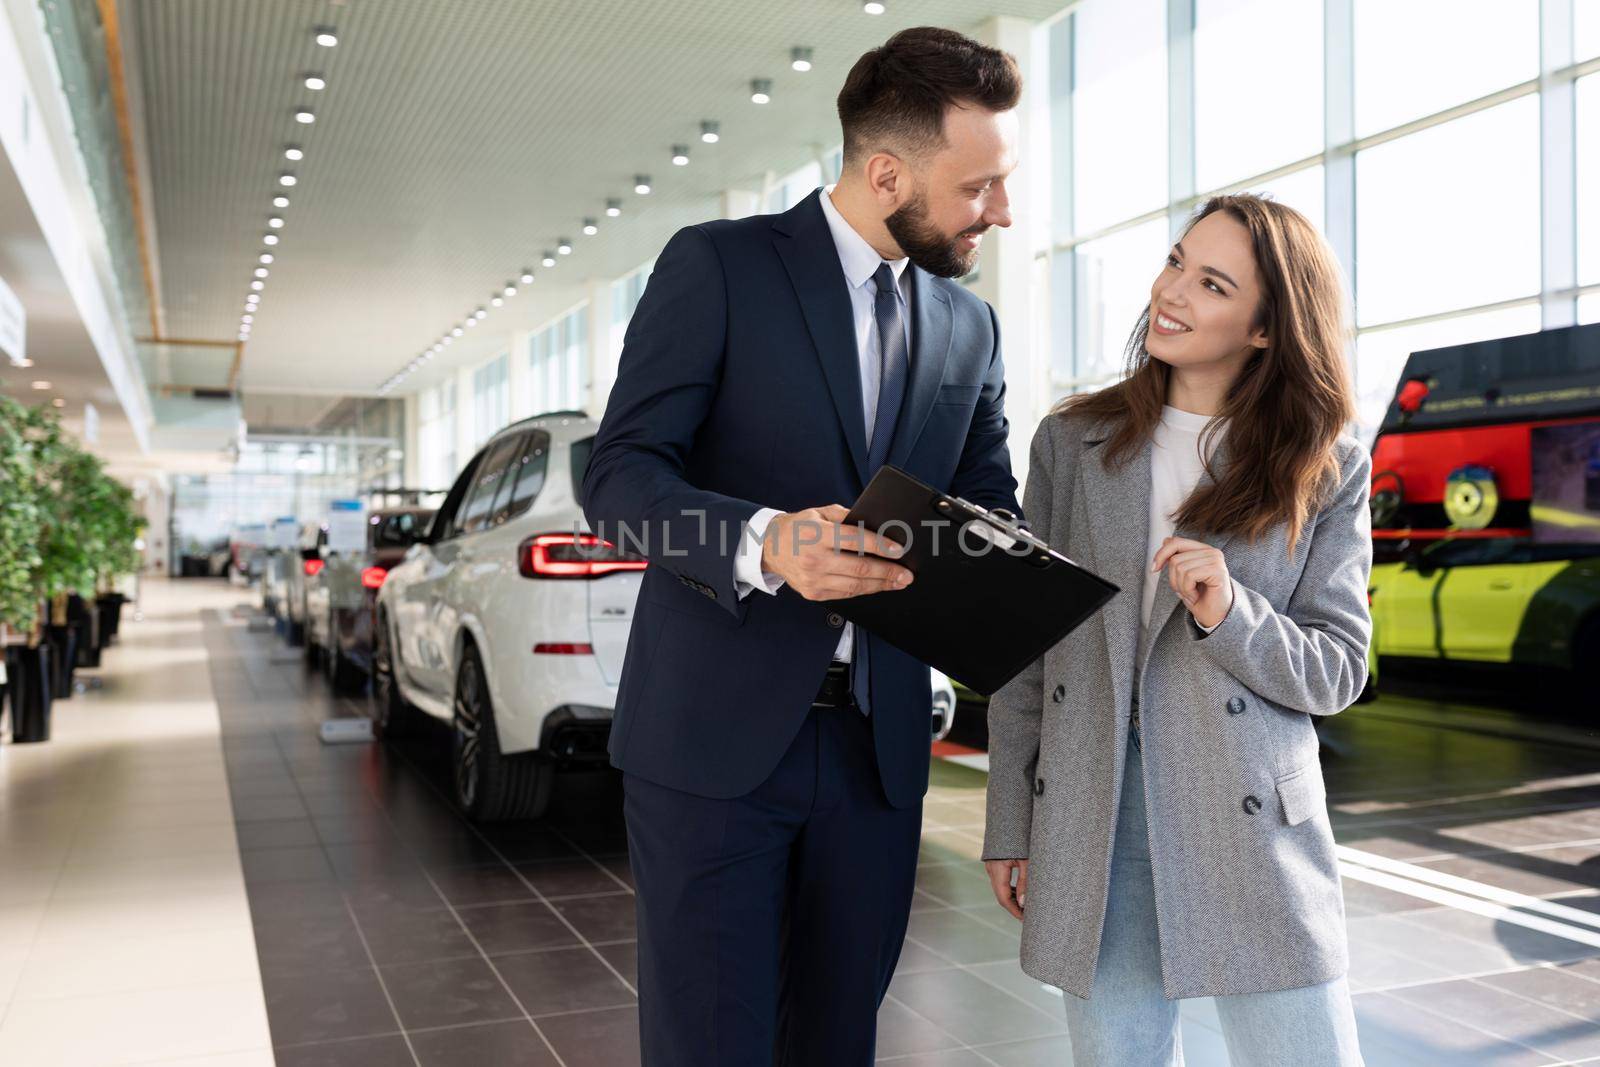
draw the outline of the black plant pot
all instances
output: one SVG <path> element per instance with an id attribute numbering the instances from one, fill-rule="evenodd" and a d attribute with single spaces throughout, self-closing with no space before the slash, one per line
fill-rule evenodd
<path id="1" fill-rule="evenodd" d="M 7 690 L 12 714 L 12 739 L 14 743 L 31 743 L 49 740 L 52 698 L 51 681 L 51 650 L 49 644 L 43 643 L 36 647 L 16 645 L 6 647 Z"/>
<path id="2" fill-rule="evenodd" d="M 100 666 L 100 643 L 98 637 L 99 613 L 92 602 L 85 601 L 81 596 L 74 594 L 68 598 L 68 621 L 76 635 L 76 667 L 96 668 Z"/>
<path id="3" fill-rule="evenodd" d="M 76 666 L 76 652 L 77 634 L 70 625 L 46 626 L 46 634 L 53 651 L 51 658 L 52 673 L 51 678 L 52 700 L 70 699 L 73 694 L 73 677 Z"/>
<path id="4" fill-rule="evenodd" d="M 126 599 L 121 593 L 107 593 L 97 597 L 96 604 L 102 615 L 101 644 L 102 648 L 111 643 L 118 634 L 121 610 Z"/>

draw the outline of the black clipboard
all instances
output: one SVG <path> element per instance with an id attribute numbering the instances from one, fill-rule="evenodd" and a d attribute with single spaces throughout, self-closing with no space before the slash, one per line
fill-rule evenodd
<path id="1" fill-rule="evenodd" d="M 1108 602 L 1120 588 L 1078 565 L 1031 534 L 1003 512 L 992 512 L 928 486 L 896 467 L 884 466 L 877 472 L 849 512 L 845 524 L 864 526 L 909 549 L 898 561 L 916 575 L 909 587 L 830 602 L 843 617 L 986 697 L 994 693 Z"/>

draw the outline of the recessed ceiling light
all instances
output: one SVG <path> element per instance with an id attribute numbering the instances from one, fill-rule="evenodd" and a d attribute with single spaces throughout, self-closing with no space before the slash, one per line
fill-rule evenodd
<path id="1" fill-rule="evenodd" d="M 808 47 L 794 47 L 791 52 L 791 68 L 798 72 L 809 72 L 812 68 L 813 50 Z"/>
<path id="2" fill-rule="evenodd" d="M 481 305 L 474 313 L 474 319 L 481 321 L 487 317 L 487 312 Z"/>
<path id="3" fill-rule="evenodd" d="M 770 79 L 757 78 L 751 81 L 751 101 L 756 104 L 765 104 L 770 102 L 772 84 Z"/>
<path id="4" fill-rule="evenodd" d="M 701 122 L 701 140 L 705 143 L 717 143 L 720 138 L 720 125 L 717 121 L 706 120 Z"/>
<path id="5" fill-rule="evenodd" d="M 320 91 L 326 88 L 326 78 L 321 73 L 307 73 L 303 79 L 303 84 L 306 89 L 313 91 Z"/>
<path id="6" fill-rule="evenodd" d="M 268 220 L 269 227 L 276 229 L 283 227 L 286 221 L 280 216 L 270 216 Z"/>
<path id="7" fill-rule="evenodd" d="M 542 265 L 547 268 L 552 267 L 557 263 L 554 256 L 551 252 L 547 251 L 543 254 L 541 261 Z"/>
<path id="8" fill-rule="evenodd" d="M 282 209 L 288 207 L 290 203 L 289 197 L 279 194 L 274 197 L 272 202 L 274 207 Z"/>
<path id="9" fill-rule="evenodd" d="M 877 0 L 867 0 L 863 6 L 864 12 L 869 15 L 881 15 L 885 13 L 886 9 L 885 5 Z"/>
<path id="10" fill-rule="evenodd" d="M 58 397 L 52 400 L 52 405 L 57 408 L 63 408 L 65 405 L 65 399 Z"/>
<path id="11" fill-rule="evenodd" d="M 686 166 L 689 162 L 688 148 L 684 145 L 674 145 L 672 148 L 672 164 L 679 166 Z"/>
<path id="12" fill-rule="evenodd" d="M 565 238 L 560 238 L 558 242 L 558 246 L 557 250 L 560 255 L 569 255 L 573 252 L 573 247 L 569 239 Z"/>
<path id="13" fill-rule="evenodd" d="M 464 324 L 467 328 L 474 328 L 477 324 L 478 319 L 474 316 L 467 319 Z"/>
<path id="14" fill-rule="evenodd" d="M 258 258 L 262 264 L 271 264 L 274 260 L 274 256 L 270 253 L 261 253 Z"/>
<path id="15" fill-rule="evenodd" d="M 285 146 L 284 153 L 285 158 L 292 161 L 301 161 L 304 157 L 304 152 L 302 146 L 292 144 Z"/>
<path id="16" fill-rule="evenodd" d="M 453 343 L 455 331 L 451 334 L 444 336 L 441 340 L 441 344 L 448 346 Z"/>
<path id="17" fill-rule="evenodd" d="M 264 288 L 264 282 L 260 280 L 255 280 L 250 283 L 253 290 L 260 291 Z"/>
<path id="18" fill-rule="evenodd" d="M 458 326 L 451 329 L 451 337 L 459 337 L 463 335 L 464 331 L 462 327 Z"/>
<path id="19" fill-rule="evenodd" d="M 650 179 L 648 175 L 636 175 L 635 184 L 635 192 L 640 195 L 648 195 L 651 191 Z"/>
<path id="20" fill-rule="evenodd" d="M 430 350 L 431 354 L 436 354 L 442 351 L 443 345 L 440 343 L 435 343 Z"/>
<path id="21" fill-rule="evenodd" d="M 490 302 L 492 307 L 501 307 L 504 303 L 504 298 L 497 294 L 492 297 Z"/>
<path id="22" fill-rule="evenodd" d="M 587 236 L 594 236 L 598 231 L 596 220 L 589 218 L 585 218 L 583 222 L 582 232 Z"/>
<path id="23" fill-rule="evenodd" d="M 314 112 L 311 108 L 305 107 L 300 107 L 295 110 L 294 115 L 296 121 L 301 124 L 310 125 L 316 121 L 316 117 Z"/>
<path id="24" fill-rule="evenodd" d="M 528 268 L 524 268 L 520 275 L 520 280 L 523 285 L 530 284 L 534 281 L 535 276 L 533 271 Z"/>
<path id="25" fill-rule="evenodd" d="M 241 322 L 245 324 L 249 324 L 253 323 L 253 315 L 247 313 L 242 316 Z"/>
<path id="26" fill-rule="evenodd" d="M 279 177 L 279 184 L 285 187 L 293 187 L 297 182 L 297 178 L 293 173 L 287 172 L 282 172 Z"/>
<path id="27" fill-rule="evenodd" d="M 517 291 L 516 287 L 513 283 L 508 281 L 502 291 L 503 295 L 507 297 L 515 296 Z"/>
<path id="28" fill-rule="evenodd" d="M 609 217 L 617 217 L 621 214 L 622 204 L 621 200 L 617 199 L 608 199 L 605 213 Z"/>
<path id="29" fill-rule="evenodd" d="M 31 382 L 31 386 L 34 390 L 43 391 L 49 390 L 52 386 L 51 382 L 47 380 L 36 380 Z"/>
<path id="30" fill-rule="evenodd" d="M 274 246 L 278 244 L 280 239 L 277 234 L 269 233 L 263 234 L 263 243 L 270 246 Z"/>
<path id="31" fill-rule="evenodd" d="M 268 277 L 269 273 L 268 267 L 261 267 L 255 268 L 254 273 L 255 277 L 260 278 Z"/>
<path id="32" fill-rule="evenodd" d="M 34 365 L 34 361 L 28 358 L 23 358 L 14 362 L 14 366 L 20 369 L 30 368 Z"/>
<path id="33" fill-rule="evenodd" d="M 331 48 L 337 46 L 338 38 L 334 28 L 326 26 L 319 26 L 314 29 L 316 43 L 321 46 Z"/>

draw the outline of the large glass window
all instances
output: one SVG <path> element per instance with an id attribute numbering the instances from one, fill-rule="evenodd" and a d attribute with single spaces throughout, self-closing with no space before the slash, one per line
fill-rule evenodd
<path id="1" fill-rule="evenodd" d="M 1078 290 L 1076 335 L 1079 358 L 1074 377 L 1081 382 L 1112 377 L 1125 365 L 1126 344 L 1150 298 L 1151 287 L 1162 268 L 1170 244 L 1166 219 L 1156 219 L 1078 246 L 1075 253 Z"/>
<path id="2" fill-rule="evenodd" d="M 1583 77 L 1576 84 L 1576 127 L 1577 180 L 1578 270 L 1579 284 L 1600 283 L 1600 74 Z M 1595 0 L 1594 6 L 1600 7 L 1600 0 Z"/>
<path id="3" fill-rule="evenodd" d="M 508 359 L 504 354 L 473 372 L 474 407 L 474 443 L 480 445 L 506 425 L 508 417 Z"/>
<path id="4" fill-rule="evenodd" d="M 1587 324 L 1600 322 L 1600 293 L 1591 293 L 1580 297 L 1577 302 L 1577 322 L 1581 324 Z"/>
<path id="5" fill-rule="evenodd" d="M 1574 59 L 1581 62 L 1600 55 L 1600 0 L 1574 0 Z"/>
<path id="6" fill-rule="evenodd" d="M 1197 188 L 1207 191 L 1323 151 L 1322 0 L 1197 0 L 1195 39 L 1195 152 Z"/>
<path id="7" fill-rule="evenodd" d="M 583 305 L 534 334 L 530 340 L 527 358 L 528 373 L 526 377 L 528 392 L 524 409 L 534 414 L 557 410 L 574 410 L 582 407 L 588 366 L 588 305 Z M 615 288 L 613 292 L 615 311 Z"/>
<path id="8" fill-rule="evenodd" d="M 1073 209 L 1075 233 L 1092 233 L 1168 203 L 1168 93 L 1165 0 L 1091 0 L 1075 12 L 1073 120 Z"/>
<path id="9" fill-rule="evenodd" d="M 1539 57 L 1539 0 L 1355 0 L 1355 95 L 1357 136 L 1376 133 L 1537 77 Z"/>
<path id="10" fill-rule="evenodd" d="M 1325 175 L 1323 166 L 1317 165 L 1272 180 L 1251 185 L 1246 191 L 1271 197 L 1276 201 L 1294 209 L 1304 216 L 1320 231 L 1324 228 L 1325 202 Z"/>
<path id="11" fill-rule="evenodd" d="M 1408 357 L 1413 352 L 1535 332 L 1540 329 L 1541 312 L 1536 303 L 1528 305 L 1479 313 L 1404 327 L 1363 332 L 1358 338 L 1355 382 L 1358 399 L 1360 429 L 1364 440 L 1370 441 L 1388 406 Z"/>
<path id="12" fill-rule="evenodd" d="M 1539 99 L 1526 97 L 1371 148 L 1357 156 L 1357 308 L 1360 324 L 1374 324 L 1502 301 L 1540 292 Z"/>

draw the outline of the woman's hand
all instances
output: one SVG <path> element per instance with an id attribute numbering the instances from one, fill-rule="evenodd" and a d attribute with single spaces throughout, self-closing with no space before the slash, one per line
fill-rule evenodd
<path id="1" fill-rule="evenodd" d="M 1232 584 L 1222 552 L 1198 541 L 1170 536 L 1164 540 L 1153 561 L 1152 574 L 1166 567 L 1168 582 L 1200 625 L 1209 629 L 1219 625 L 1226 617 L 1233 603 Z"/>
<path id="2" fill-rule="evenodd" d="M 1019 920 L 1023 919 L 1023 907 L 1025 902 L 1028 868 L 1028 859 L 1005 859 L 984 861 L 996 899 L 1012 916 Z M 1012 885 L 1012 870 L 1017 870 L 1016 885 Z"/>

